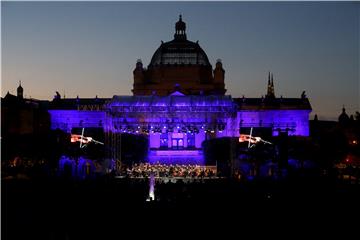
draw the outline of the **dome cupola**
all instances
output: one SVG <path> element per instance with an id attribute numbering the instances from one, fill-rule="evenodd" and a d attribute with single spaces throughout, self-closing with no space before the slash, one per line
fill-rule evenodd
<path id="1" fill-rule="evenodd" d="M 182 40 L 186 40 L 186 31 L 185 33 L 186 27 L 186 23 L 182 21 L 182 15 L 179 16 L 179 20 L 180 21 L 176 22 L 175 27 L 175 32 L 174 39 Z"/>

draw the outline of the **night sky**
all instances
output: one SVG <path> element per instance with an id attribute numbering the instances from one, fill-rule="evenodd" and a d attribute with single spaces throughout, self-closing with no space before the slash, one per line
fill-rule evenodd
<path id="1" fill-rule="evenodd" d="M 339 115 L 344 104 L 349 114 L 359 111 L 360 100 L 359 91 L 359 70 L 360 6 L 359 2 L 264 2 L 129 2 L 1 2 L 2 52 L 1 93 L 3 97 L 9 91 L 15 95 L 19 80 L 21 80 L 25 96 L 40 99 L 52 99 L 56 90 L 68 97 L 111 97 L 115 95 L 131 95 L 133 79 L 132 73 L 137 59 L 142 59 L 144 66 L 148 65 L 153 54 L 162 41 L 173 40 L 174 26 L 180 13 L 187 25 L 187 36 L 189 40 L 198 41 L 207 54 L 213 66 L 218 58 L 222 59 L 225 72 L 226 92 L 234 97 L 260 97 L 266 93 L 267 75 L 270 70 L 274 75 L 275 93 L 277 97 L 299 97 L 304 89 L 313 107 L 313 114 L 317 113 L 320 119 L 334 120 Z"/>

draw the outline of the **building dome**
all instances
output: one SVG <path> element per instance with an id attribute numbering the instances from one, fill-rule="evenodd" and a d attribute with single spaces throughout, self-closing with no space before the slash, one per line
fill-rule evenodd
<path id="1" fill-rule="evenodd" d="M 199 45 L 199 44 L 191 41 L 185 40 L 174 39 L 174 40 L 164 43 L 162 43 L 160 47 L 156 50 L 150 62 L 149 67 L 160 65 L 179 65 L 183 64 L 200 65 L 211 66 L 207 56 L 203 49 Z"/>
<path id="2" fill-rule="evenodd" d="M 161 44 L 154 54 L 147 68 L 143 68 L 142 64 L 138 62 L 133 72 L 134 78 L 134 86 L 133 90 L 134 95 L 148 95 L 167 96 L 176 92 L 186 95 L 224 95 L 226 91 L 224 80 L 225 73 L 221 63 L 217 63 L 216 68 L 213 70 L 205 51 L 201 48 L 198 42 L 194 42 L 187 40 L 186 31 L 186 25 L 180 14 L 178 22 L 175 23 L 175 32 L 173 40 L 166 42 L 161 41 Z"/>
<path id="3" fill-rule="evenodd" d="M 160 65 L 179 65 L 183 64 L 198 65 L 211 66 L 208 59 L 207 55 L 197 42 L 188 41 L 185 33 L 186 25 L 182 20 L 181 14 L 179 20 L 175 25 L 175 30 L 174 39 L 171 41 L 163 43 L 163 41 L 161 45 L 155 52 L 150 62 L 149 67 Z"/>

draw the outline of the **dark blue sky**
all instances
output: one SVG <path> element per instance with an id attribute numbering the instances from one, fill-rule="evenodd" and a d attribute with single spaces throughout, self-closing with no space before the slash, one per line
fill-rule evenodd
<path id="1" fill-rule="evenodd" d="M 133 78 L 132 73 L 137 59 L 141 58 L 146 67 L 161 41 L 173 40 L 174 26 L 180 12 L 187 25 L 187 35 L 189 40 L 198 40 L 214 67 L 216 59 L 222 59 L 226 74 L 226 88 L 233 97 L 260 97 L 266 93 L 267 71 L 274 72 L 275 94 L 279 97 L 299 97 L 305 89 L 313 107 L 313 114 L 317 113 L 321 119 L 335 119 L 340 112 L 343 104 L 351 115 L 360 108 L 359 70 L 360 4 L 353 2 L 254 2 L 250 3 L 244 2 L 1 2 L 2 38 L 2 97 L 9 91 L 15 94 L 19 79 L 21 79 L 25 96 L 42 99 L 51 99 L 56 91 L 65 92 L 66 97 L 108 97 L 131 94 Z"/>

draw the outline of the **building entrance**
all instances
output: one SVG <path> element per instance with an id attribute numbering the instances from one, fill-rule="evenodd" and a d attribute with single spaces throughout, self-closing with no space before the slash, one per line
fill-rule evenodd
<path id="1" fill-rule="evenodd" d="M 182 133 L 173 133 L 172 136 L 172 149 L 183 149 L 184 147 L 184 134 Z"/>

